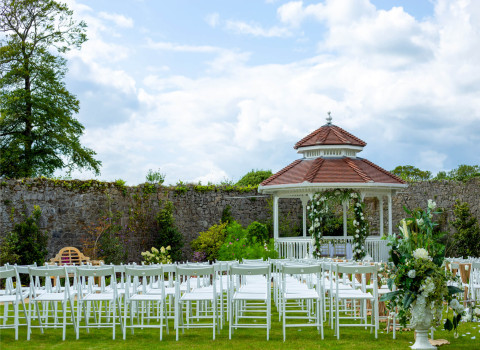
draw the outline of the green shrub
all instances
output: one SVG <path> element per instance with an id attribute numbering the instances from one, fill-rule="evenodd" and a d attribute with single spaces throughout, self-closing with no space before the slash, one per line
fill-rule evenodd
<path id="1" fill-rule="evenodd" d="M 251 171 L 244 175 L 236 184 L 238 186 L 257 186 L 262 182 L 272 176 L 272 171 L 270 170 L 251 170 Z"/>
<path id="2" fill-rule="evenodd" d="M 207 231 L 201 232 L 197 238 L 191 242 L 191 246 L 193 250 L 197 252 L 201 252 L 205 253 L 207 260 L 212 261 L 218 258 L 218 252 L 220 248 L 223 244 L 225 239 L 227 223 L 222 223 L 220 224 L 211 226 Z"/>
<path id="3" fill-rule="evenodd" d="M 253 238 L 255 238 L 257 242 L 264 243 L 268 242 L 269 234 L 267 226 L 264 224 L 254 221 L 247 228 L 247 235 L 249 240 L 253 242 Z"/>
<path id="4" fill-rule="evenodd" d="M 15 224 L 13 231 L 6 237 L 2 243 L 0 257 L 0 263 L 3 264 L 7 263 L 25 265 L 36 263 L 39 265 L 44 265 L 47 254 L 48 254 L 47 247 L 49 236 L 47 232 L 39 229 L 38 225 L 41 215 L 41 210 L 39 206 L 34 206 L 34 209 L 31 215 L 27 217 L 24 215 L 25 221 Z"/>
<path id="5" fill-rule="evenodd" d="M 477 219 L 471 213 L 468 203 L 457 200 L 454 206 L 454 214 L 456 218 L 451 224 L 456 230 L 454 234 L 454 245 L 456 248 L 456 255 L 465 257 L 469 256 L 480 257 L 480 228 Z"/>
<path id="6" fill-rule="evenodd" d="M 173 211 L 174 207 L 172 202 L 168 201 L 164 204 L 163 210 L 162 208 L 157 216 L 157 221 L 159 229 L 157 236 L 154 243 L 155 246 L 163 247 L 170 246 L 171 248 L 170 254 L 173 261 L 180 261 L 182 258 L 182 249 L 184 245 L 184 240 L 183 236 L 175 225 L 175 221 L 173 215 Z"/>
<path id="7" fill-rule="evenodd" d="M 274 240 L 270 239 L 268 242 L 258 241 L 256 235 L 249 236 L 248 229 L 244 229 L 238 222 L 233 222 L 227 226 L 227 236 L 224 243 L 220 248 L 218 254 L 218 260 L 234 260 L 268 258 L 278 258 L 278 253 L 274 247 Z M 253 225 L 258 228 L 258 225 Z"/>

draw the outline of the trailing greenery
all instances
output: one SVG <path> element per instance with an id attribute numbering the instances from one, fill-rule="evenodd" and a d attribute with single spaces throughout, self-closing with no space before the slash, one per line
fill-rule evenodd
<path id="1" fill-rule="evenodd" d="M 204 232 L 200 232 L 199 236 L 194 240 L 190 244 L 192 248 L 197 254 L 197 260 L 200 256 L 200 252 L 204 253 L 205 257 L 208 261 L 214 261 L 218 258 L 218 254 L 221 247 L 224 243 L 226 234 L 226 230 L 228 223 L 225 222 L 211 226 L 208 230 Z"/>
<path id="2" fill-rule="evenodd" d="M 454 236 L 453 236 L 456 255 L 466 257 L 470 256 L 475 257 L 480 257 L 480 227 L 476 217 L 472 215 L 470 208 L 468 203 L 457 200 L 454 209 L 455 220 L 451 222 L 451 224 L 455 230 Z"/>
<path id="3" fill-rule="evenodd" d="M 111 263 L 116 264 L 124 263 L 127 259 L 128 255 L 125 244 L 125 237 L 120 223 L 121 213 L 114 214 L 110 212 L 99 218 L 96 222 L 91 224 L 85 228 L 85 232 L 81 240 L 82 244 L 82 250 L 84 254 L 94 260 L 103 260 L 107 264 Z"/>
<path id="4" fill-rule="evenodd" d="M 174 204 L 168 200 L 164 202 L 164 205 L 157 215 L 156 219 L 158 224 L 158 230 L 157 235 L 154 242 L 154 246 L 161 247 L 171 246 L 170 254 L 173 261 L 178 261 L 182 260 L 182 248 L 184 245 L 184 240 L 183 236 L 175 225 L 175 221 L 173 216 Z"/>
<path id="5" fill-rule="evenodd" d="M 77 22 L 73 20 L 73 12 L 66 5 L 53 0 L 3 0 L 0 5 L 0 27 L 3 34 L 0 43 L 0 175 L 12 178 L 31 177 L 42 175 L 51 175 L 58 169 L 65 169 L 70 172 L 75 168 L 93 170 L 97 175 L 100 171 L 101 162 L 93 158 L 96 153 L 92 150 L 81 145 L 80 140 L 84 127 L 73 115 L 79 112 L 79 100 L 66 89 L 64 79 L 67 72 L 67 64 L 64 54 L 72 48 L 79 49 L 86 40 L 86 25 L 83 21 Z"/>
<path id="6" fill-rule="evenodd" d="M 262 182 L 272 176 L 272 171 L 270 170 L 253 170 L 252 168 L 252 170 L 243 176 L 236 184 L 238 186 L 257 186 Z"/>
<path id="7" fill-rule="evenodd" d="M 15 224 L 13 231 L 6 236 L 2 243 L 0 251 L 0 266 L 6 263 L 24 265 L 29 265 L 35 263 L 40 266 L 44 264 L 48 253 L 47 248 L 49 237 L 48 232 L 40 230 L 39 226 L 39 222 L 41 215 L 41 210 L 39 206 L 34 206 L 34 209 L 30 216 L 23 215 L 24 219 L 22 222 Z"/>
<path id="8" fill-rule="evenodd" d="M 231 212 L 231 207 L 230 205 L 226 205 L 222 212 L 221 221 L 222 223 L 226 223 L 229 224 L 235 220 Z"/>

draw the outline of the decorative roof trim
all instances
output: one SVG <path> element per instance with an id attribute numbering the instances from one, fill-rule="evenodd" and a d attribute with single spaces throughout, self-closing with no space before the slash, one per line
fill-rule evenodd
<path id="1" fill-rule="evenodd" d="M 307 181 L 311 183 L 320 169 L 324 162 L 324 159 L 322 158 L 316 158 L 308 171 L 304 178 L 304 181 Z"/>
<path id="2" fill-rule="evenodd" d="M 369 182 L 373 182 L 373 179 L 366 174 L 349 158 L 344 158 L 344 162 L 358 174 L 364 181 Z"/>
<path id="3" fill-rule="evenodd" d="M 263 181 L 260 185 L 260 186 L 264 186 L 289 170 L 294 167 L 302 161 L 301 159 L 297 159 L 292 163 L 281 170 L 267 179 Z"/>
<path id="4" fill-rule="evenodd" d="M 402 183 L 402 184 L 406 184 L 406 182 L 402 179 L 394 174 L 373 163 L 366 159 L 362 158 L 356 158 L 368 164 L 373 167 L 389 176 Z"/>

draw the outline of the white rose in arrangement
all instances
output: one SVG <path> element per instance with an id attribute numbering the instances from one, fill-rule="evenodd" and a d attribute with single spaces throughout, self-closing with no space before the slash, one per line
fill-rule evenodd
<path id="1" fill-rule="evenodd" d="M 476 308 L 473 310 L 473 314 L 474 313 L 476 317 L 480 317 L 480 308 Z"/>
<path id="2" fill-rule="evenodd" d="M 417 259 L 430 259 L 430 257 L 426 249 L 422 248 L 417 248 L 413 253 L 414 258 Z"/>
<path id="3" fill-rule="evenodd" d="M 353 237 L 358 238 L 359 238 L 359 235 L 357 234 Z"/>
<path id="4" fill-rule="evenodd" d="M 414 270 L 410 270 L 408 273 L 408 277 L 413 279 L 413 277 L 414 279 L 416 275 L 416 271 Z"/>
<path id="5" fill-rule="evenodd" d="M 356 231 L 356 233 L 359 233 L 360 232 L 358 228 Z"/>

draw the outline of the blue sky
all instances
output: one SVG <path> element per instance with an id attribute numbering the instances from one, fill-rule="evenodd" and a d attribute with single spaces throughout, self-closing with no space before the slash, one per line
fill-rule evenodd
<path id="1" fill-rule="evenodd" d="M 87 23 L 89 40 L 80 51 L 71 50 L 67 55 L 69 67 L 67 86 L 81 101 L 81 110 L 77 117 L 86 129 L 81 142 L 95 150 L 103 165 L 100 180 L 125 179 L 130 186 L 143 182 L 149 169 L 162 169 L 167 183 L 236 180 L 251 169 L 271 169 L 275 172 L 299 157 L 292 147 L 299 139 L 324 124 L 327 112 L 332 111 L 333 122 L 367 142 L 365 150 L 360 155 L 389 170 L 398 165 L 410 164 L 434 172 L 455 168 L 460 164 L 480 164 L 478 146 L 480 139 L 480 67 L 480 2 L 472 0 L 334 0 L 312 1 L 250 0 L 237 1 L 68 0 L 76 18 Z M 74 172 L 74 178 L 92 178 L 93 174 Z"/>

